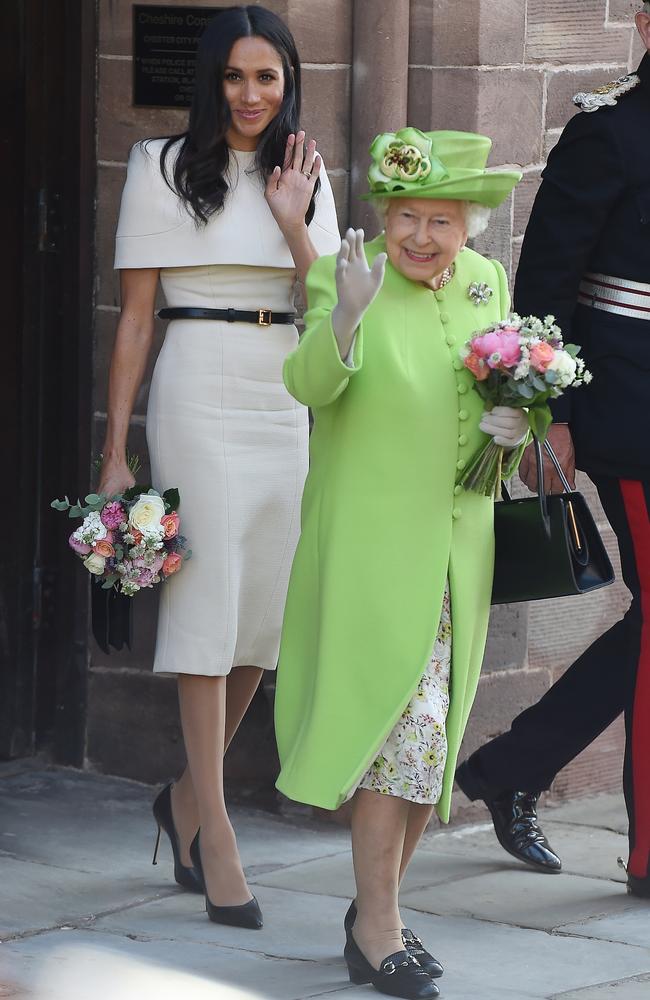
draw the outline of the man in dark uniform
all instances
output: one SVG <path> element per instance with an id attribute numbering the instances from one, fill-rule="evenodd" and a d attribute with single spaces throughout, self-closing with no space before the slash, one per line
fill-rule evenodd
<path id="1" fill-rule="evenodd" d="M 483 799 L 490 809 L 499 841 L 512 855 L 543 871 L 560 871 L 561 863 L 538 825 L 536 809 L 538 793 L 549 788 L 557 773 L 624 712 L 626 727 L 624 789 L 629 818 L 628 891 L 650 897 L 650 55 L 646 54 L 637 73 L 574 99 L 583 110 L 570 121 L 549 158 L 526 232 L 514 292 L 514 303 L 519 314 L 554 315 L 567 340 L 579 344 L 594 382 L 557 400 L 549 438 L 571 482 L 578 466 L 592 478 L 619 544 L 623 577 L 633 599 L 626 616 L 592 645 L 549 690 L 540 701 L 515 719 L 510 731 L 481 747 L 457 771 L 457 782 L 470 799 Z M 637 30 L 650 53 L 650 3 L 636 17 Z M 519 473 L 531 490 L 535 484 L 532 455 L 526 455 Z M 545 471 L 553 493 L 563 489 L 550 463 Z"/>

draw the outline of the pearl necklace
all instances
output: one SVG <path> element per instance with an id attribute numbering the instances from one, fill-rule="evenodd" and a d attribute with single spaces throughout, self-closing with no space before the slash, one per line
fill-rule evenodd
<path id="1" fill-rule="evenodd" d="M 455 265 L 453 264 L 443 271 L 440 282 L 436 290 L 440 290 L 451 281 L 455 271 Z"/>

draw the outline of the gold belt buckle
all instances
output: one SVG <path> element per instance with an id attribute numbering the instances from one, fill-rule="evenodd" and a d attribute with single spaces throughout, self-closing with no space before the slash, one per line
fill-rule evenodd
<path id="1" fill-rule="evenodd" d="M 271 309 L 258 309 L 258 325 L 265 327 L 272 325 L 272 313 Z"/>

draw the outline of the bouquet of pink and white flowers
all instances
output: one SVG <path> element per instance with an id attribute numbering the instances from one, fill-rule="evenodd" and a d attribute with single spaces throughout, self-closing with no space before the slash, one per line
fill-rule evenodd
<path id="1" fill-rule="evenodd" d="M 542 320 L 533 316 L 521 317 L 514 312 L 503 321 L 472 336 L 460 353 L 462 360 L 475 379 L 474 387 L 490 411 L 495 405 L 519 408 L 526 410 L 531 431 L 542 443 L 545 439 L 553 418 L 547 401 L 561 396 L 566 389 L 588 383 L 593 379 L 579 355 L 579 346 L 563 343 L 561 331 L 550 314 Z M 490 441 L 475 457 L 457 482 L 470 491 L 494 497 L 500 482 L 505 448 Z"/>
<path id="2" fill-rule="evenodd" d="M 150 588 L 178 572 L 191 554 L 186 540 L 180 533 L 180 519 L 177 511 L 180 501 L 178 490 L 170 489 L 161 494 L 150 488 L 137 486 L 113 497 L 92 493 L 73 505 L 68 498 L 52 501 L 51 507 L 60 511 L 67 511 L 70 518 L 83 518 L 82 523 L 69 537 L 69 545 L 82 560 L 85 567 L 106 590 L 114 588 L 126 596 L 132 596 L 144 588 Z"/>

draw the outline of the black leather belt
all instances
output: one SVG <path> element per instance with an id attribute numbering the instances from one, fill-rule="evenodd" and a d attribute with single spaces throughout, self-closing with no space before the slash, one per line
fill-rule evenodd
<path id="1" fill-rule="evenodd" d="M 159 318 L 172 320 L 177 319 L 191 319 L 218 320 L 232 323 L 237 322 L 244 322 L 251 323 L 266 327 L 275 324 L 292 324 L 295 319 L 295 313 L 276 312 L 269 309 L 247 310 L 240 310 L 232 308 L 218 309 L 195 307 L 170 307 L 161 309 L 158 313 Z"/>

